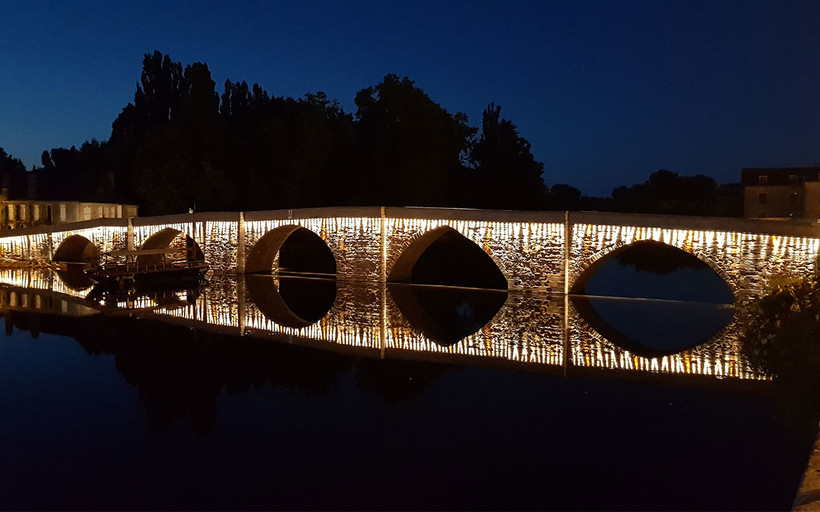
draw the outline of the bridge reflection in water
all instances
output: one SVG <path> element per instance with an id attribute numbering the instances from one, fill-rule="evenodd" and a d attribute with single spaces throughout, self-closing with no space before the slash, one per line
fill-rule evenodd
<path id="1" fill-rule="evenodd" d="M 563 296 L 530 294 L 522 292 L 478 291 L 478 302 L 466 299 L 469 290 L 372 283 L 352 283 L 271 276 L 213 276 L 208 286 L 200 290 L 181 290 L 152 295 L 96 296 L 86 282 L 47 270 L 0 269 L 0 307 L 4 309 L 78 316 L 125 312 L 204 330 L 354 353 L 366 357 L 435 360 L 453 363 L 504 364 L 557 373 L 592 369 L 664 375 L 690 375 L 737 379 L 761 379 L 743 359 L 733 323 L 693 348 L 667 353 L 662 350 L 642 350 L 623 341 L 615 331 L 607 331 L 585 301 Z M 293 294 L 314 297 L 304 302 L 304 296 L 293 299 Z"/>

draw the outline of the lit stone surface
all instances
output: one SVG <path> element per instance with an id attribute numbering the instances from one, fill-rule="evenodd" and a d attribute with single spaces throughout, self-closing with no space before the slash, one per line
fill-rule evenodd
<path id="1" fill-rule="evenodd" d="M 671 229 L 631 226 L 576 224 L 572 226 L 572 241 L 570 251 L 570 281 L 574 282 L 596 261 L 618 248 L 643 240 L 652 240 L 676 247 L 694 255 L 706 263 L 727 282 L 733 293 L 759 294 L 768 279 L 773 276 L 797 277 L 811 274 L 815 268 L 819 245 L 817 238 L 702 230 Z"/>
<path id="2" fill-rule="evenodd" d="M 386 336 L 386 348 L 390 349 L 499 358 L 513 361 L 554 365 L 560 365 L 563 358 L 563 312 L 555 298 L 509 293 L 506 301 L 490 322 L 475 333 L 450 346 L 442 346 L 415 329 L 388 294 L 385 314 Z"/>
<path id="3" fill-rule="evenodd" d="M 771 276 L 803 276 L 814 271 L 818 254 L 820 226 L 728 219 L 597 213 L 523 212 L 441 209 L 364 207 L 360 208 L 329 208 L 237 213 L 210 213 L 133 219 L 133 245 L 136 249 L 167 227 L 181 232 L 179 244 L 188 236 L 194 239 L 215 273 L 242 272 L 247 257 L 265 235 L 284 226 L 298 226 L 312 231 L 326 243 L 335 258 L 339 281 L 384 282 L 396 268 L 400 258 L 424 237 L 427 244 L 445 228 L 455 230 L 481 248 L 497 265 L 508 281 L 509 289 L 544 295 L 565 292 L 565 269 L 572 285 L 596 262 L 614 250 L 639 241 L 653 240 L 679 248 L 707 262 L 735 293 L 758 294 Z M 0 258 L 47 263 L 63 241 L 74 234 L 87 238 L 102 253 L 127 247 L 128 228 L 120 220 L 103 219 L 58 227 L 67 231 L 48 231 L 43 227 L 20 231 L 20 235 L 0 237 Z M 570 264 L 565 268 L 565 253 Z"/>
<path id="4" fill-rule="evenodd" d="M 51 243 L 55 252 L 62 242 L 71 235 L 78 235 L 84 237 L 94 244 L 101 253 L 109 252 L 115 250 L 125 249 L 127 240 L 127 228 L 116 226 L 103 226 L 97 227 L 66 231 L 52 233 L 52 239 Z"/>
<path id="5" fill-rule="evenodd" d="M 380 219 L 376 217 L 333 217 L 329 218 L 287 218 L 245 222 L 245 250 L 248 255 L 258 240 L 267 233 L 283 226 L 298 226 L 309 230 L 317 235 L 326 243 L 336 259 L 336 273 L 339 280 L 350 281 L 377 282 L 380 278 L 381 253 L 380 226 Z"/>
<path id="6" fill-rule="evenodd" d="M 635 354 L 618 346 L 590 327 L 574 307 L 570 304 L 568 336 L 573 349 L 571 365 L 579 367 L 644 371 L 652 373 L 662 373 L 708 375 L 720 378 L 754 379 L 758 377 L 743 359 L 735 322 L 729 325 L 713 337 L 697 347 L 670 355 L 659 357 L 645 357 Z"/>
<path id="7" fill-rule="evenodd" d="M 339 283 L 335 302 L 326 315 L 315 323 L 298 328 L 281 325 L 265 314 L 244 291 L 244 277 L 215 279 L 191 304 L 186 302 L 186 292 L 180 292 L 181 305 L 159 304 L 147 297 L 116 305 L 122 308 L 151 308 L 150 315 L 202 329 L 238 335 L 273 338 L 271 342 L 282 342 L 284 336 L 289 342 L 328 348 L 360 351 L 363 356 L 421 358 L 426 354 L 458 363 L 465 357 L 518 364 L 559 372 L 572 367 L 669 375 L 698 375 L 712 378 L 761 379 L 740 356 L 740 345 L 731 326 L 712 340 L 693 349 L 669 356 L 650 358 L 637 356 L 615 345 L 588 326 L 571 305 L 567 306 L 562 298 L 512 292 L 494 318 L 475 333 L 449 346 L 440 345 L 417 330 L 392 300 L 385 286 L 378 284 Z M 68 289 L 57 276 L 46 271 L 12 270 L 0 270 L 0 308 L 77 315 L 97 314 L 82 298 L 89 292 Z"/>
<path id="8" fill-rule="evenodd" d="M 614 250 L 639 241 L 652 240 L 680 248 L 709 264 L 736 294 L 758 294 L 771 276 L 804 276 L 814 271 L 819 247 L 816 228 L 775 224 L 749 224 L 737 220 L 601 214 L 568 214 L 569 223 L 559 222 L 561 213 L 492 212 L 453 210 L 385 208 L 337 208 L 308 210 L 182 215 L 134 220 L 133 247 L 139 247 L 167 228 L 180 232 L 169 244 L 183 251 L 187 237 L 194 239 L 215 273 L 236 272 L 241 254 L 248 256 L 263 236 L 287 225 L 311 230 L 327 244 L 336 261 L 338 282 L 361 284 L 341 287 L 335 304 L 321 321 L 303 328 L 287 327 L 266 316 L 236 283 L 212 288 L 193 305 L 164 314 L 240 332 L 284 335 L 361 348 L 489 357 L 540 364 L 748 378 L 754 377 L 742 362 L 732 325 L 710 343 L 672 356 L 653 358 L 640 357 L 611 343 L 586 324 L 574 309 L 563 305 L 564 276 L 567 271 L 572 285 L 596 262 Z M 448 229 L 453 229 L 484 250 L 506 277 L 511 293 L 496 317 L 479 331 L 451 346 L 438 345 L 412 327 L 383 285 L 403 255 L 427 234 L 426 243 Z M 87 222 L 64 231 L 38 231 L 0 238 L 0 257 L 46 263 L 64 240 L 73 235 L 83 236 L 103 252 L 128 247 L 128 225 L 92 226 Z M 5 272 L 2 279 L 6 284 L 50 290 L 68 296 L 82 296 L 83 290 L 71 290 L 56 279 L 20 274 Z M 674 226 L 688 222 L 698 226 L 690 230 Z M 716 229 L 723 224 L 739 231 Z M 589 218 L 600 219 L 602 224 L 586 222 Z M 565 269 L 565 253 L 570 257 Z"/>
<path id="9" fill-rule="evenodd" d="M 444 226 L 451 228 L 473 242 L 492 258 L 507 279 L 509 290 L 521 290 L 526 289 L 543 294 L 563 291 L 564 224 L 549 223 L 496 222 L 483 220 L 461 220 L 388 218 L 385 223 L 387 276 L 403 252 L 424 234 Z"/>

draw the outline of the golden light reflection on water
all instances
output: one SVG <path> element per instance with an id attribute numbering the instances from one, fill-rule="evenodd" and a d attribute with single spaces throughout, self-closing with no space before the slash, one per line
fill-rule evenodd
<path id="1" fill-rule="evenodd" d="M 570 345 L 572 349 L 572 365 L 582 367 L 669 374 L 701 375 L 722 378 L 761 379 L 744 360 L 733 324 L 714 339 L 697 347 L 674 354 L 656 357 L 645 357 L 634 354 L 620 348 L 589 327 L 584 325 L 583 319 L 577 319 L 577 327 L 570 333 Z"/>
<path id="2" fill-rule="evenodd" d="M 586 368 L 650 374 L 699 375 L 713 378 L 760 379 L 743 359 L 734 327 L 730 325 L 715 339 L 697 347 L 674 354 L 657 357 L 642 357 L 620 348 L 589 327 L 571 304 L 556 296 L 530 296 L 520 293 L 509 293 L 506 300 L 492 320 L 472 334 L 451 345 L 442 345 L 431 339 L 410 323 L 395 302 L 386 286 L 377 284 L 338 284 L 336 300 L 325 316 L 313 324 L 300 328 L 284 326 L 269 318 L 254 302 L 244 288 L 243 280 L 234 278 L 212 278 L 210 285 L 195 296 L 180 291 L 176 293 L 177 300 L 159 302 L 147 296 L 107 301 L 103 305 L 82 299 L 90 292 L 69 289 L 57 275 L 46 270 L 4 269 L 0 271 L 0 306 L 4 309 L 36 311 L 60 314 L 88 314 L 89 308 L 123 308 L 138 310 L 154 318 L 182 321 L 201 329 L 213 329 L 245 336 L 285 338 L 294 343 L 309 342 L 314 345 L 341 346 L 412 358 L 414 353 L 430 357 L 481 358 L 557 370 L 568 367 Z"/>

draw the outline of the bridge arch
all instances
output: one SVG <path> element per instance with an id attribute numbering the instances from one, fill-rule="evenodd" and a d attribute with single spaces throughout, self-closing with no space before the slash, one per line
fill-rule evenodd
<path id="1" fill-rule="evenodd" d="M 204 255 L 199 246 L 191 237 L 186 235 L 181 231 L 170 227 L 166 227 L 147 238 L 140 247 L 141 250 L 160 249 L 165 249 L 171 247 L 178 248 L 180 252 L 184 252 L 186 260 L 191 261 L 204 261 Z M 151 255 L 140 255 L 137 259 L 138 264 L 144 265 L 160 264 L 164 255 L 158 254 Z"/>
<path id="2" fill-rule="evenodd" d="M 99 261 L 100 256 L 100 252 L 96 245 L 84 236 L 75 234 L 71 235 L 64 239 L 55 252 L 52 260 L 55 262 L 63 262 L 92 264 Z"/>
<path id="3" fill-rule="evenodd" d="M 443 225 L 416 236 L 409 240 L 404 246 L 398 256 L 387 271 L 387 281 L 394 283 L 411 283 L 413 270 L 426 251 L 435 243 L 447 237 L 455 238 L 461 241 L 470 243 L 466 247 L 473 246 L 476 250 L 476 254 L 480 253 L 493 264 L 499 276 L 489 276 L 488 280 L 496 283 L 488 287 L 508 290 L 508 281 L 502 269 L 502 265 L 492 253 L 484 250 L 477 244 L 458 230 L 448 225 Z"/>
<path id="4" fill-rule="evenodd" d="M 621 252 L 640 246 L 662 246 L 686 253 L 706 265 L 726 283 L 733 296 L 738 292 L 738 285 L 733 277 L 704 253 L 692 250 L 689 246 L 681 247 L 652 239 L 643 239 L 625 243 L 620 243 L 605 247 L 584 260 L 573 272 L 574 276 L 569 287 L 570 293 L 577 294 L 583 294 L 590 279 L 604 263 Z"/>
<path id="5" fill-rule="evenodd" d="M 310 229 L 297 225 L 283 225 L 269 231 L 259 238 L 250 250 L 246 259 L 245 268 L 245 273 L 255 273 L 270 272 L 275 266 L 279 269 L 284 269 L 307 273 L 328 274 L 335 274 L 337 266 L 335 255 L 328 245 L 320 236 Z M 288 252 L 288 244 L 292 244 L 293 251 Z M 285 249 L 285 265 L 283 265 L 282 257 Z"/>

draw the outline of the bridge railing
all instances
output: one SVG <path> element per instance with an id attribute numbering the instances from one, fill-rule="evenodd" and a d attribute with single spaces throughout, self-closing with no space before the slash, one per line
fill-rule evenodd
<path id="1" fill-rule="evenodd" d="M 209 221 L 214 222 L 238 222 L 243 215 L 246 222 L 266 220 L 349 217 L 392 218 L 492 221 L 549 223 L 562 222 L 568 217 L 570 224 L 626 225 L 640 227 L 653 227 L 675 229 L 693 229 L 790 236 L 820 237 L 820 224 L 788 220 L 767 220 L 730 217 L 712 217 L 588 211 L 530 211 L 421 207 L 372 207 L 331 207 L 271 210 L 240 212 L 204 212 L 130 218 L 132 226 L 145 226 L 162 224 L 179 224 Z M 130 219 L 118 218 L 101 218 L 91 220 L 0 231 L 0 238 L 34 234 L 55 233 L 97 227 L 126 227 Z"/>
<path id="2" fill-rule="evenodd" d="M 715 217 L 630 213 L 603 212 L 591 211 L 569 212 L 570 224 L 623 225 L 641 227 L 721 231 L 760 234 L 808 237 L 820 237 L 820 224 L 794 220 L 773 220 L 751 219 L 735 217 Z"/>

